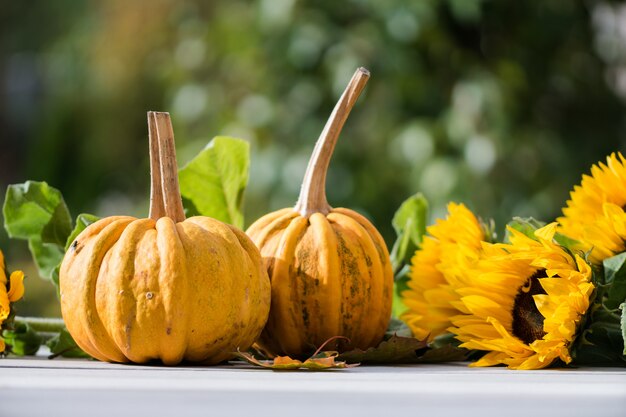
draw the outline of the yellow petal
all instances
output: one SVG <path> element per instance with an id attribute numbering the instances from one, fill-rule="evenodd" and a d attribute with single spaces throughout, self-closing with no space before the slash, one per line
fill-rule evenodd
<path id="1" fill-rule="evenodd" d="M 6 285 L 7 281 L 5 270 L 4 256 L 1 250 L 0 251 L 0 284 L 5 285 Z"/>
<path id="2" fill-rule="evenodd" d="M 536 236 L 541 239 L 550 242 L 552 242 L 554 236 L 556 232 L 556 230 L 558 223 L 554 222 L 553 222 L 535 231 L 535 236 Z"/>
<path id="3" fill-rule="evenodd" d="M 0 325 L 1 325 L 3 321 L 7 318 L 10 312 L 10 303 L 6 289 L 4 285 L 0 285 Z"/>
<path id="4" fill-rule="evenodd" d="M 23 297 L 25 291 L 23 282 L 24 278 L 24 273 L 21 271 L 14 271 L 10 277 L 10 288 L 8 292 L 8 297 L 9 301 L 13 302 L 17 301 Z"/>

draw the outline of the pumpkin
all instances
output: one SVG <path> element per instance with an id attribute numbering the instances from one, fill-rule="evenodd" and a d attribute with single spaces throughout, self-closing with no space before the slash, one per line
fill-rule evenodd
<path id="1" fill-rule="evenodd" d="M 325 188 L 326 174 L 332 153 L 344 123 L 369 78 L 369 72 L 361 67 L 356 72 L 336 106 L 316 145 L 306 171 L 299 198 L 294 208 L 286 208 L 263 216 L 250 226 L 247 233 L 259 248 L 270 277 L 272 292 L 270 316 L 257 345 L 270 354 L 298 357 L 309 353 L 333 336 L 345 336 L 349 341 L 336 341 L 335 350 L 343 351 L 355 348 L 365 349 L 378 344 L 384 336 L 391 314 L 393 275 L 388 250 L 379 232 L 366 218 L 354 211 L 344 208 L 331 208 L 326 199 Z"/>
<path id="2" fill-rule="evenodd" d="M 210 217 L 197 216 L 185 219 L 178 182 L 173 132 L 169 113 L 148 112 L 151 162 L 151 201 L 149 218 L 142 219 L 126 216 L 106 217 L 92 224 L 76 237 L 64 257 L 60 271 L 60 291 L 62 314 L 68 330 L 80 348 L 101 361 L 141 363 L 158 360 L 167 365 L 174 365 L 184 361 L 213 364 L 229 359 L 237 349 L 246 350 L 259 335 L 267 319 L 270 302 L 270 284 L 258 250 L 244 232 Z"/>

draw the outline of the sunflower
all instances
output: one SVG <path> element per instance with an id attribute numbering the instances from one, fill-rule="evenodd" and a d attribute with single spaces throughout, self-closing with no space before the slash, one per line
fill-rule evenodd
<path id="1" fill-rule="evenodd" d="M 0 252 L 0 329 L 1 331 L 3 322 L 7 319 L 10 314 L 11 303 L 19 300 L 24 295 L 24 288 L 23 283 L 24 275 L 22 271 L 14 271 L 7 280 L 4 264 L 4 257 L 1 250 Z M 0 353 L 4 352 L 5 348 L 5 343 L 0 335 Z"/>
<path id="2" fill-rule="evenodd" d="M 416 338 L 431 340 L 443 333 L 451 325 L 450 318 L 460 313 L 451 303 L 459 298 L 454 289 L 463 279 L 463 272 L 469 264 L 478 258 L 482 242 L 485 238 L 485 233 L 475 215 L 462 204 L 451 203 L 447 206 L 449 215 L 446 219 L 440 219 L 427 229 L 428 234 L 411 260 L 410 273 L 408 284 L 409 289 L 401 295 L 407 310 L 400 318 L 408 324 Z"/>
<path id="3" fill-rule="evenodd" d="M 591 282 L 591 268 L 579 255 L 573 256 L 553 241 L 557 225 L 553 223 L 535 231 L 536 241 L 513 229 L 509 229 L 511 244 L 484 244 L 483 256 L 468 275 L 468 286 L 456 289 L 461 299 L 453 304 L 463 313 L 452 318 L 453 326 L 449 329 L 465 348 L 487 351 L 485 355 L 472 366 L 488 366 L 504 364 L 513 369 L 539 369 L 548 366 L 557 359 L 570 364 L 571 358 L 569 349 L 576 336 L 577 330 L 582 318 L 589 308 L 589 300 L 594 288 Z"/>
<path id="4" fill-rule="evenodd" d="M 606 164 L 600 163 L 591 167 L 591 175 L 583 175 L 581 184 L 574 187 L 566 206 L 563 210 L 563 217 L 558 218 L 559 226 L 559 232 L 577 241 L 575 248 L 589 253 L 589 260 L 596 265 L 604 259 L 626 250 L 626 214 L 624 210 L 626 203 L 626 160 L 621 153 L 609 155 Z"/>

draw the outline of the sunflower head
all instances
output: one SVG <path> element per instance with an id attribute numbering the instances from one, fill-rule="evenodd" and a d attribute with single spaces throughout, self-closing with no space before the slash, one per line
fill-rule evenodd
<path id="1" fill-rule="evenodd" d="M 457 289 L 461 299 L 453 304 L 464 313 L 453 317 L 451 330 L 462 343 L 461 347 L 489 352 L 472 366 L 486 366 L 504 364 L 514 369 L 536 369 L 546 367 L 559 358 L 566 363 L 572 362 L 569 351 L 582 318 L 589 308 L 589 300 L 594 288 L 591 282 L 591 268 L 581 257 L 572 255 L 553 241 L 557 225 L 554 223 L 535 231 L 536 241 L 513 229 L 509 229 L 511 244 L 484 244 L 483 257 L 468 274 L 467 286 Z"/>
<path id="2" fill-rule="evenodd" d="M 408 284 L 409 290 L 402 293 L 403 302 L 407 306 L 407 310 L 401 317 L 409 326 L 418 339 L 431 339 L 445 332 L 451 323 L 450 318 L 460 312 L 451 303 L 459 299 L 453 288 L 463 280 L 463 275 L 467 264 L 478 258 L 482 242 L 485 238 L 485 232 L 476 216 L 462 204 L 449 203 L 448 208 L 448 215 L 446 219 L 439 219 L 427 229 L 428 234 L 411 260 L 410 277 Z"/>
<path id="3" fill-rule="evenodd" d="M 623 210 L 626 206 L 626 160 L 621 153 L 614 153 L 607 158 L 606 164 L 600 163 L 591 167 L 591 175 L 583 175 L 581 184 L 574 187 L 566 206 L 563 210 L 563 216 L 558 219 L 559 227 L 559 232 L 577 241 L 576 249 L 589 253 L 589 260 L 596 265 L 604 259 L 626 250 L 626 214 Z"/>

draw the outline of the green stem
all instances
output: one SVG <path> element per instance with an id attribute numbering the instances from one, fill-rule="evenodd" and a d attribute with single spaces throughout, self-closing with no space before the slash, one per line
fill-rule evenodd
<path id="1" fill-rule="evenodd" d="M 14 320 L 16 324 L 23 323 L 29 325 L 33 330 L 38 332 L 53 333 L 58 333 L 65 328 L 64 320 L 60 318 L 50 318 L 28 317 L 16 316 Z"/>

